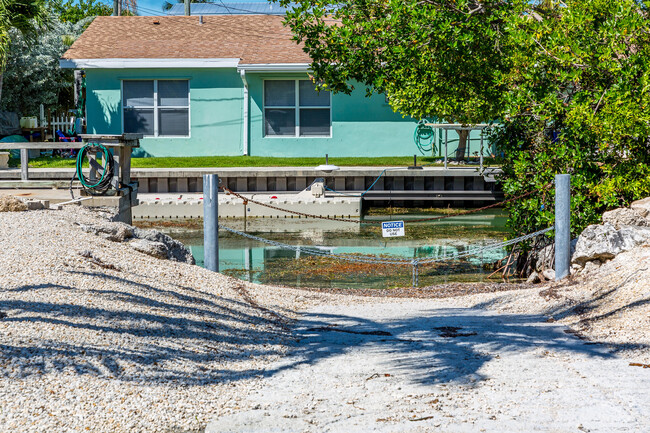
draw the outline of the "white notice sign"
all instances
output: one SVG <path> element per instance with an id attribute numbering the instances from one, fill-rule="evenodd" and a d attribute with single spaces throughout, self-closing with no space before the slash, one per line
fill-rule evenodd
<path id="1" fill-rule="evenodd" d="M 392 237 L 405 236 L 405 230 L 404 221 L 392 221 L 388 222 L 382 222 L 382 233 L 383 237 Z"/>

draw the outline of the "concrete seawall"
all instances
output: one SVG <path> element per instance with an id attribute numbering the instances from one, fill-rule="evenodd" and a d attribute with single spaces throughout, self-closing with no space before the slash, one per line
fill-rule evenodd
<path id="1" fill-rule="evenodd" d="M 130 176 L 139 182 L 139 193 L 183 193 L 202 192 L 202 174 L 218 173 L 224 185 L 234 191 L 242 193 L 289 193 L 302 191 L 318 177 L 325 178 L 327 187 L 342 193 L 360 193 L 365 191 L 376 181 L 372 189 L 364 197 L 365 206 L 410 205 L 427 205 L 434 201 L 436 206 L 479 206 L 501 200 L 503 196 L 494 178 L 502 171 L 498 168 L 488 167 L 480 174 L 477 166 L 456 166 L 445 169 L 441 167 L 425 167 L 415 170 L 399 167 L 388 167 L 382 176 L 383 167 L 345 167 L 329 174 L 309 167 L 183 168 L 133 168 Z M 75 171 L 71 168 L 53 169 L 37 169 L 30 169 L 30 179 L 34 181 L 68 181 Z M 18 181 L 21 173 L 18 169 L 0 170 L 0 181 Z"/>

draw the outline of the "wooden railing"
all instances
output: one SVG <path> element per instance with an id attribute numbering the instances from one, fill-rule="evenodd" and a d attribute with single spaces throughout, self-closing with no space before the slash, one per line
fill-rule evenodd
<path id="1" fill-rule="evenodd" d="M 31 149 L 80 149 L 87 144 L 92 143 L 99 143 L 113 150 L 115 176 L 113 182 L 116 189 L 121 188 L 121 185 L 127 185 L 131 183 L 130 172 L 132 149 L 139 147 L 139 141 L 142 137 L 142 134 L 105 135 L 81 134 L 82 142 L 18 142 L 0 143 L 0 148 L 10 150 L 19 149 L 21 158 L 21 182 L 25 182 L 29 181 L 29 155 L 28 151 Z M 92 161 L 91 164 L 91 177 L 94 172 Z M 90 160 L 94 158 L 94 155 L 89 155 Z"/>

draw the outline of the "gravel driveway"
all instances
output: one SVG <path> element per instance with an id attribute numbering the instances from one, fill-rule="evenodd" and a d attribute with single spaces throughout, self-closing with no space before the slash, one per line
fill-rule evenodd
<path id="1" fill-rule="evenodd" d="M 265 377 L 252 382 L 246 397 L 216 415 L 205 432 L 365 432 L 369 431 L 398 432 L 442 431 L 447 432 L 590 432 L 648 431 L 650 424 L 650 369 L 635 367 L 612 353 L 618 348 L 585 342 L 566 332 L 564 326 L 546 322 L 542 316 L 490 312 L 486 310 L 454 307 L 453 303 L 430 300 L 411 301 L 357 305 L 328 305 L 313 307 L 304 314 L 296 329 L 299 338 L 288 356 L 267 369 Z"/>

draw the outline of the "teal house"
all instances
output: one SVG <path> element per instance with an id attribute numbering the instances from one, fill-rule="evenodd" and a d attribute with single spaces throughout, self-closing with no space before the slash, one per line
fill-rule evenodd
<path id="1" fill-rule="evenodd" d="M 85 70 L 87 132 L 99 134 L 144 133 L 137 156 L 201 156 L 224 155 L 287 156 L 301 157 L 329 155 L 338 156 L 404 156 L 418 153 L 412 138 L 417 121 L 393 112 L 382 95 L 367 96 L 362 85 L 349 95 L 316 92 L 309 76 L 309 57 L 291 37 L 290 30 L 282 25 L 283 16 L 247 15 L 98 17 L 64 55 L 60 62 L 62 67 Z"/>

